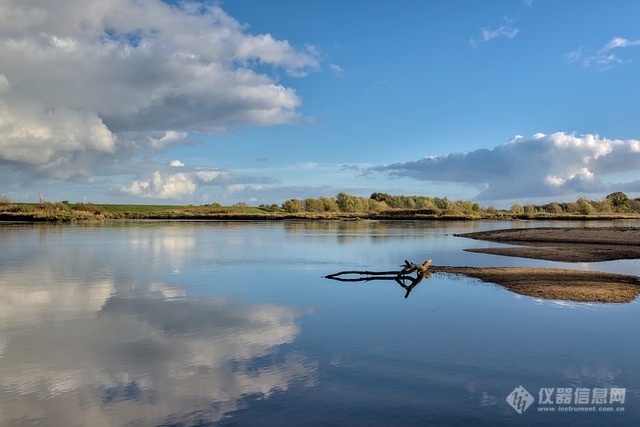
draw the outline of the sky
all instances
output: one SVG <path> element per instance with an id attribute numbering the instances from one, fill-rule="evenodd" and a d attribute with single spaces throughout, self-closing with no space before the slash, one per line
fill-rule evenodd
<path id="1" fill-rule="evenodd" d="M 398 0 L 393 2 L 373 0 L 235 0 L 213 1 L 103 0 L 1 0 L 0 5 L 0 194 L 20 203 L 38 200 L 130 204 L 281 204 L 289 198 L 336 196 L 340 191 L 364 197 L 376 192 L 473 200 L 485 206 L 601 198 L 617 190 L 640 197 L 640 3 L 634 0 L 492 0 Z"/>

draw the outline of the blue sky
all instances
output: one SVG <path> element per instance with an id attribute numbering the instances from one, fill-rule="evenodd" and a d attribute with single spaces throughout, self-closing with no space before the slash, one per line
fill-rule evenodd
<path id="1" fill-rule="evenodd" d="M 637 22 L 640 6 L 636 1 L 364 1 L 288 1 L 230 0 L 212 3 L 117 0 L 69 0 L 53 7 L 41 2 L 10 0 L 0 7 L 0 19 L 7 23 L 0 31 L 0 165 L 1 193 L 19 201 L 34 201 L 40 194 L 50 200 L 126 203 L 282 203 L 288 198 L 333 196 L 342 191 L 365 196 L 377 191 L 477 200 L 484 205 L 508 206 L 515 202 L 571 201 L 581 196 L 597 199 L 619 189 L 634 197 L 640 196 L 640 83 L 640 32 Z"/>

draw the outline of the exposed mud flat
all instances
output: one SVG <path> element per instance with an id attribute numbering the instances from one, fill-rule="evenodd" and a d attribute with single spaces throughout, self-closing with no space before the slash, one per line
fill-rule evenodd
<path id="1" fill-rule="evenodd" d="M 457 236 L 475 239 L 517 245 L 513 247 L 469 249 L 466 251 L 508 256 L 567 262 L 593 262 L 640 258 L 640 228 L 598 227 L 600 228 L 546 228 L 512 229 L 467 233 Z M 430 271 L 436 273 L 461 274 L 500 285 L 516 293 L 533 297 L 588 302 L 621 303 L 633 301 L 640 293 L 640 278 L 627 275 L 578 270 L 543 268 L 524 268 L 518 267 L 502 268 L 492 267 L 484 268 L 431 266 Z"/>
<path id="2" fill-rule="evenodd" d="M 507 244 L 518 245 L 518 247 L 486 248 L 467 249 L 467 251 L 499 255 L 566 262 L 594 262 L 624 259 L 635 259 L 640 258 L 640 228 L 630 227 L 599 227 L 597 228 L 541 228 L 497 230 L 459 234 L 458 236 L 479 240 L 483 240 Z"/>
<path id="3" fill-rule="evenodd" d="M 618 274 L 576 270 L 543 268 L 497 267 L 476 268 L 466 267 L 431 266 L 430 271 L 434 273 L 443 273 L 464 275 L 500 285 L 515 293 L 539 298 L 577 301 L 582 302 L 622 303 L 633 301 L 640 293 L 640 278 L 633 276 Z"/>

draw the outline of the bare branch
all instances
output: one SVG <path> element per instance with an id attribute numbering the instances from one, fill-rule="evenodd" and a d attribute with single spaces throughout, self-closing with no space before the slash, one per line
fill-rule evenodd
<path id="1" fill-rule="evenodd" d="M 412 290 L 425 278 L 430 280 L 431 276 L 428 272 L 428 269 L 431 264 L 432 260 L 430 259 L 422 264 L 415 264 L 406 260 L 403 268 L 399 271 L 378 271 L 356 270 L 343 271 L 325 276 L 326 278 L 343 282 L 366 282 L 376 280 L 393 280 L 406 290 L 405 298 L 407 298 Z M 361 277 L 342 277 L 342 276 L 357 275 Z M 410 275 L 415 272 L 415 277 Z M 409 286 L 405 283 L 409 281 Z"/>

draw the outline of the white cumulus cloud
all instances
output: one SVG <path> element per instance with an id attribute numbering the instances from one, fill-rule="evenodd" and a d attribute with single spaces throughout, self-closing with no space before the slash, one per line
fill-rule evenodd
<path id="1" fill-rule="evenodd" d="M 160 0 L 68 0 L 60 2 L 37 0 L 4 0 L 0 7 L 0 165 L 28 170 L 33 174 L 61 179 L 88 176 L 113 162 L 132 158 L 142 151 L 157 151 L 184 142 L 190 132 L 213 133 L 244 125 L 273 125 L 290 123 L 298 119 L 301 101 L 295 90 L 279 83 L 273 72 L 264 72 L 264 66 L 281 69 L 291 75 L 301 76 L 319 67 L 315 46 L 297 48 L 268 34 L 250 34 L 245 27 L 214 4 L 187 1 L 171 5 Z M 175 186 L 187 191 L 190 186 L 176 178 Z"/>
<path id="2" fill-rule="evenodd" d="M 179 199 L 185 196 L 193 194 L 197 187 L 190 176 L 184 173 L 164 174 L 159 171 L 155 171 L 148 179 L 137 179 L 132 181 L 126 185 L 121 187 L 121 191 L 126 194 L 140 197 L 164 199 Z"/>
<path id="3" fill-rule="evenodd" d="M 634 191 L 640 189 L 637 181 L 623 182 L 615 185 L 607 184 L 604 179 L 607 175 L 632 171 L 640 171 L 640 140 L 614 140 L 588 134 L 580 136 L 559 132 L 547 135 L 539 133 L 527 138 L 519 136 L 508 142 L 494 148 L 436 156 L 430 156 L 423 159 L 373 167 L 371 171 L 383 172 L 396 177 L 408 177 L 423 181 L 440 182 L 452 182 L 478 186 L 482 189 L 476 198 L 480 200 L 499 200 L 526 197 L 543 197 L 577 193 L 599 193 L 618 189 Z"/>
<path id="4" fill-rule="evenodd" d="M 203 196 L 214 187 L 218 190 L 224 191 L 225 195 L 248 189 L 259 191 L 273 187 L 275 181 L 269 178 L 237 175 L 225 170 L 196 168 L 187 166 L 179 160 L 174 160 L 154 170 L 152 163 L 148 166 L 147 171 L 140 174 L 126 183 L 117 185 L 113 189 L 117 194 L 152 199 L 161 199 L 166 200 L 170 199 L 179 200 L 198 194 Z"/>

